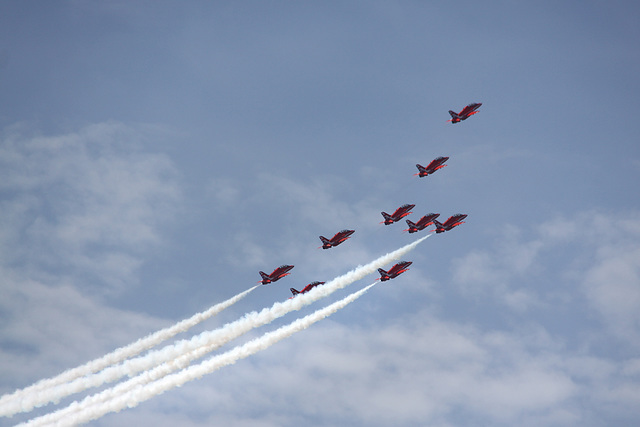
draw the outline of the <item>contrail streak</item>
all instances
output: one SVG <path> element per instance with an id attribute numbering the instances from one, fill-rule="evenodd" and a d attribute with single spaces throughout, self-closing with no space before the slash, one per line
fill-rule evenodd
<path id="1" fill-rule="evenodd" d="M 323 286 L 317 287 L 306 293 L 284 302 L 276 303 L 270 308 L 266 308 L 259 312 L 251 312 L 236 321 L 212 331 L 207 331 L 193 337 L 189 340 L 183 340 L 143 356 L 126 361 L 119 365 L 110 367 L 99 373 L 82 378 L 49 391 L 46 396 L 38 396 L 37 401 L 56 401 L 73 393 L 108 382 L 112 382 L 126 375 L 131 376 L 177 358 L 184 355 L 191 354 L 191 360 L 201 357 L 205 354 L 214 350 L 228 342 L 255 328 L 266 324 L 294 310 L 299 310 L 305 306 L 374 272 L 379 268 L 399 258 L 416 247 L 420 243 L 431 235 L 427 235 L 397 250 L 382 256 L 363 266 L 359 266 L 353 270 L 328 282 Z M 174 366 L 173 370 L 183 368 L 186 364 L 180 366 Z"/>
<path id="2" fill-rule="evenodd" d="M 39 381 L 33 385 L 6 395 L 0 398 L 0 416 L 6 416 L 15 414 L 19 412 L 27 412 L 50 401 L 56 400 L 69 394 L 60 395 L 55 392 L 55 387 L 65 384 L 96 372 L 127 359 L 155 346 L 164 341 L 171 338 L 177 334 L 185 331 L 236 303 L 259 286 L 255 286 L 225 301 L 215 305 L 205 311 L 198 313 L 167 328 L 158 331 L 138 340 L 131 344 L 120 348 L 102 357 L 89 362 L 83 365 L 66 371 L 55 377 Z"/>
<path id="3" fill-rule="evenodd" d="M 56 426 L 68 426 L 83 423 L 97 419 L 110 412 L 116 412 L 127 407 L 132 408 L 145 401 L 172 388 L 176 387 L 215 371 L 267 348 L 299 331 L 304 329 L 334 313 L 354 301 L 376 284 L 376 282 L 358 291 L 353 293 L 343 299 L 278 329 L 212 358 L 199 364 L 184 369 L 176 373 L 168 375 L 160 373 L 161 379 L 153 378 L 153 373 L 148 371 L 138 376 L 150 376 L 149 383 L 144 387 L 139 386 L 125 393 L 117 394 L 119 385 L 96 395 L 88 397 L 78 406 L 82 405 L 82 409 L 65 417 L 65 410 L 75 411 L 73 407 L 75 403 L 60 411 L 31 420 L 23 425 L 32 427 L 57 422 Z"/>

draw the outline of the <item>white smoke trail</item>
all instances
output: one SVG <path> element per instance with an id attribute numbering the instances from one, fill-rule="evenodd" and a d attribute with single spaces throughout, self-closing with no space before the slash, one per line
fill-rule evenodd
<path id="1" fill-rule="evenodd" d="M 184 332 L 203 321 L 216 315 L 230 306 L 236 303 L 259 286 L 255 286 L 225 301 L 215 305 L 204 311 L 196 314 L 169 327 L 158 331 L 138 340 L 133 343 L 118 349 L 102 357 L 89 362 L 83 365 L 66 371 L 55 377 L 39 381 L 33 385 L 3 396 L 0 400 L 0 416 L 6 416 L 15 414 L 19 412 L 27 412 L 36 407 L 58 399 L 67 395 L 59 396 L 59 393 L 55 392 L 55 387 L 81 378 L 127 359 L 155 346 L 179 333 Z"/>
<path id="2" fill-rule="evenodd" d="M 349 295 L 343 299 L 280 328 L 217 356 L 173 374 L 163 375 L 161 379 L 154 378 L 152 372 L 148 371 L 139 376 L 150 376 L 148 385 L 137 387 L 125 393 L 118 394 L 114 393 L 117 386 L 96 395 L 88 397 L 81 403 L 82 407 L 80 411 L 66 416 L 65 411 L 76 409 L 71 406 L 60 411 L 31 420 L 22 425 L 32 427 L 56 423 L 57 426 L 71 426 L 97 419 L 110 412 L 116 412 L 127 407 L 132 408 L 145 401 L 172 388 L 176 387 L 215 371 L 267 348 L 299 331 L 304 329 L 336 312 L 361 296 L 377 283 L 374 283 L 362 289 Z M 105 401 L 103 394 L 116 396 Z"/>
<path id="3" fill-rule="evenodd" d="M 259 312 L 250 312 L 240 319 L 215 330 L 204 332 L 188 340 L 183 340 L 159 350 L 151 352 L 147 355 L 126 361 L 119 365 L 110 367 L 99 373 L 60 386 L 53 390 L 46 391 L 46 395 L 32 396 L 30 402 L 23 402 L 23 407 L 32 406 L 34 401 L 41 402 L 56 401 L 73 393 L 109 382 L 113 382 L 126 375 L 132 376 L 139 372 L 148 370 L 163 363 L 177 358 L 183 355 L 192 354 L 192 360 L 218 348 L 228 342 L 255 328 L 266 324 L 294 310 L 299 310 L 303 307 L 374 272 L 379 268 L 399 258 L 416 247 L 420 243 L 431 235 L 427 235 L 397 250 L 387 254 L 363 266 L 359 266 L 353 270 L 305 293 L 281 303 L 276 303 L 270 308 L 266 308 Z M 174 366 L 174 370 L 185 366 Z"/>

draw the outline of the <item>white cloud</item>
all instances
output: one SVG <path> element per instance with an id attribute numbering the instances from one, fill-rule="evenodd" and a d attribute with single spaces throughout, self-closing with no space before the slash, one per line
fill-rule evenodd
<path id="1" fill-rule="evenodd" d="M 528 276 L 540 274 L 538 256 L 544 243 L 537 239 L 522 243 L 522 233 L 516 227 L 507 225 L 499 232 L 492 249 L 475 250 L 464 256 L 453 261 L 453 280 L 465 295 L 478 297 L 488 295 L 499 300 L 508 307 L 519 312 L 524 312 L 531 307 L 540 304 L 535 294 L 515 284 L 518 279 Z"/>
<path id="2" fill-rule="evenodd" d="M 485 249 L 475 250 L 453 262 L 453 279 L 464 295 L 479 298 L 489 295 L 519 313 L 541 304 L 548 304 L 552 298 L 558 298 L 561 292 L 578 292 L 587 298 L 592 308 L 600 314 L 607 324 L 628 338 L 637 337 L 640 325 L 640 316 L 636 308 L 640 303 L 640 239 L 640 218 L 636 213 L 604 215 L 598 212 L 587 212 L 570 219 L 564 218 L 551 219 L 528 231 L 529 238 L 523 237 L 525 232 L 509 225 L 489 243 Z M 542 277 L 551 282 L 543 286 L 533 286 L 536 280 Z M 554 286 L 555 290 L 548 292 L 550 286 Z"/>
<path id="3" fill-rule="evenodd" d="M 415 266 L 413 280 L 391 303 L 400 305 L 403 298 L 416 298 L 406 304 L 430 304 L 433 295 L 462 312 L 477 303 L 493 304 L 478 315 L 483 322 L 495 308 L 511 321 L 503 325 L 475 324 L 473 314 L 463 320 L 443 320 L 426 311 L 407 311 L 400 319 L 366 313 L 377 322 L 357 321 L 341 323 L 351 312 L 366 311 L 366 301 L 264 352 L 198 381 L 167 393 L 135 409 L 103 418 L 101 425 L 156 422 L 168 425 L 422 425 L 459 425 L 470 419 L 489 425 L 598 425 L 606 409 L 592 420 L 586 407 L 605 405 L 635 417 L 638 363 L 636 359 L 618 359 L 594 351 L 595 343 L 618 344 L 638 339 L 638 267 L 640 222 L 635 214 L 606 215 L 592 212 L 567 218 L 552 219 L 530 229 L 506 226 L 481 248 L 474 249 L 452 263 L 455 302 L 447 301 L 446 284 L 429 277 L 430 267 Z M 5 138 L 0 151 L 0 163 L 9 173 L 3 183 L 0 241 L 4 268 L 0 313 L 9 320 L 0 332 L 2 359 L 8 361 L 0 375 L 11 385 L 53 374 L 141 336 L 164 323 L 151 317 L 103 306 L 99 300 L 79 290 L 79 283 L 108 283 L 115 291 L 124 283 L 136 282 L 136 270 L 162 241 L 162 224 L 176 212 L 181 195 L 175 170 L 167 157 L 143 152 L 136 144 L 139 132 L 117 124 L 105 124 L 56 138 Z M 272 229 L 282 230 L 283 241 L 259 241 L 251 227 L 263 228 L 255 210 L 247 209 L 237 215 L 249 224 L 226 241 L 225 256 L 238 258 L 240 265 L 260 268 L 276 259 L 312 259 L 315 272 L 329 272 L 369 260 L 373 250 L 358 233 L 337 252 L 321 252 L 308 243 L 325 230 L 365 223 L 376 226 L 378 213 L 366 200 L 351 204 L 340 200 L 341 182 L 296 181 L 263 173 L 252 191 L 226 177 L 208 186 L 208 197 L 223 211 L 239 204 L 243 207 L 278 205 L 258 213 L 280 218 Z M 578 326 L 568 332 L 558 331 L 547 319 L 530 314 L 553 313 L 561 304 L 577 306 L 574 321 L 599 319 L 595 328 Z M 383 289 L 374 288 L 366 298 L 384 295 Z"/>
<path id="4" fill-rule="evenodd" d="M 180 191 L 177 185 L 177 175 L 170 160 L 165 155 L 146 153 L 141 150 L 141 143 L 151 136 L 139 129 L 135 129 L 116 123 L 105 123 L 85 127 L 77 132 L 54 137 L 25 136 L 26 131 L 10 129 L 2 139 L 0 146 L 0 171 L 2 169 L 0 227 L 0 250 L 4 261 L 36 270 L 55 271 L 72 269 L 75 274 L 87 274 L 96 278 L 116 291 L 134 277 L 133 273 L 142 261 L 142 254 L 160 244 L 162 240 L 158 229 L 162 222 L 172 217 L 178 210 Z"/>
<path id="5" fill-rule="evenodd" d="M 475 419 L 495 420 L 494 425 L 511 425 L 525 420 L 532 414 L 544 413 L 548 415 L 566 407 L 577 394 L 577 386 L 554 357 L 550 357 L 543 351 L 536 355 L 523 340 L 518 335 L 485 333 L 473 327 L 439 321 L 424 313 L 404 317 L 402 321 L 370 328 L 344 326 L 329 320 L 245 362 L 237 363 L 233 373 L 223 371 L 204 382 L 211 391 L 212 399 L 208 403 L 217 419 L 242 422 L 241 414 L 256 413 L 262 421 L 288 407 L 296 410 L 280 421 L 280 425 L 294 425 L 305 420 L 319 420 L 315 424 L 338 423 L 342 425 L 429 425 L 452 418 L 457 411 L 470 412 Z M 230 413 L 225 409 L 230 399 L 232 409 Z"/>
<path id="6" fill-rule="evenodd" d="M 180 211 L 181 192 L 178 176 L 171 161 L 164 155 L 144 151 L 145 142 L 162 134 L 157 129 L 135 128 L 116 123 L 101 123 L 59 136 L 34 136 L 22 125 L 6 129 L 0 139 L 0 293 L 0 360 L 0 375 L 3 392 L 30 385 L 33 381 L 53 375 L 111 351 L 167 324 L 166 320 L 109 306 L 104 295 L 117 296 L 121 290 L 138 284 L 138 270 L 163 244 L 163 227 Z"/>
<path id="7" fill-rule="evenodd" d="M 640 282 L 640 242 L 636 247 L 613 246 L 600 249 L 592 266 L 585 272 L 584 285 L 587 296 L 591 304 L 603 317 L 610 327 L 612 332 L 633 343 L 640 344 Z"/>
<path id="8" fill-rule="evenodd" d="M 3 392 L 12 391 L 10 387 L 21 388 L 39 379 L 57 374 L 130 342 L 158 328 L 166 326 L 166 322 L 145 315 L 108 307 L 91 297 L 80 292 L 71 284 L 59 283 L 55 286 L 38 282 L 2 268 L 0 288 L 0 312 L 5 320 L 0 330 L 0 358 L 4 361 L 0 367 L 0 376 L 3 380 Z"/>

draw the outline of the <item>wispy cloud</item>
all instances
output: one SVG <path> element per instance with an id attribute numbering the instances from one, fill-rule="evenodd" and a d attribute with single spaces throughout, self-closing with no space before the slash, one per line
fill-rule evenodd
<path id="1" fill-rule="evenodd" d="M 146 151 L 146 144 L 163 132 L 146 126 L 132 127 L 113 122 L 87 126 L 74 132 L 50 136 L 34 133 L 25 123 L 2 130 L 0 142 L 0 311 L 6 322 L 2 328 L 0 357 L 7 362 L 0 364 L 4 381 L 3 392 L 28 385 L 29 381 L 58 373 L 166 325 L 163 321 L 144 314 L 107 306 L 102 298 L 106 295 L 113 296 L 138 284 L 138 268 L 164 244 L 163 227 L 176 216 L 182 196 L 179 176 L 168 156 Z M 24 356 L 46 353 L 46 358 Z"/>
<path id="2" fill-rule="evenodd" d="M 148 153 L 142 150 L 142 141 L 149 137 L 144 131 L 115 123 L 105 123 L 85 127 L 77 132 L 56 136 L 33 136 L 23 129 L 8 129 L 0 142 L 0 188 L 3 192 L 0 232 L 3 238 L 0 250 L 5 261 L 23 267 L 30 266 L 39 271 L 53 272 L 71 268 L 78 275 L 87 274 L 115 290 L 133 281 L 133 273 L 143 260 L 143 252 L 158 246 L 162 240 L 159 230 L 160 224 L 177 212 L 181 193 L 176 172 L 170 160 L 164 155 Z"/>
<path id="3" fill-rule="evenodd" d="M 590 303 L 590 308 L 599 313 L 604 321 L 619 331 L 626 330 L 628 339 L 633 329 L 637 335 L 640 318 L 634 308 L 640 301 L 640 270 L 637 262 L 640 252 L 640 217 L 633 213 L 604 214 L 596 211 L 576 215 L 571 218 L 560 217 L 547 220 L 533 227 L 525 229 L 509 225 L 503 227 L 489 242 L 486 248 L 475 250 L 453 261 L 454 281 L 465 295 L 477 298 L 490 297 L 502 302 L 505 306 L 518 311 L 544 304 L 553 303 L 551 299 L 560 297 L 562 293 L 577 292 Z M 553 283 L 534 283 L 542 277 L 548 277 L 549 272 L 556 276 Z"/>

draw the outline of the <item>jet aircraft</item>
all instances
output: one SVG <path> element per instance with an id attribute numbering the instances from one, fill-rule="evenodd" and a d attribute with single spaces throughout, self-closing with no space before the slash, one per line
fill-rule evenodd
<path id="1" fill-rule="evenodd" d="M 430 213 L 430 214 L 423 216 L 417 223 L 413 223 L 413 222 L 407 219 L 406 222 L 409 227 L 408 229 L 404 230 L 410 233 L 414 233 L 420 231 L 424 229 L 428 226 L 434 224 L 434 220 L 441 214 L 435 213 Z"/>
<path id="2" fill-rule="evenodd" d="M 381 276 L 379 279 L 381 281 L 386 281 L 395 278 L 402 273 L 408 270 L 408 267 L 413 263 L 408 261 L 401 261 L 389 269 L 389 271 L 386 271 L 381 268 L 377 269 Z"/>
<path id="3" fill-rule="evenodd" d="M 326 282 L 314 281 L 306 286 L 301 290 L 299 291 L 293 288 L 290 288 L 290 292 L 291 291 L 293 295 L 290 299 L 298 295 L 298 294 L 302 294 L 307 292 L 313 288 L 320 285 L 322 285 Z"/>
<path id="4" fill-rule="evenodd" d="M 271 274 L 268 275 L 262 271 L 259 271 L 260 276 L 261 274 L 262 279 L 260 282 L 265 285 L 276 281 L 291 273 L 287 273 L 295 266 L 291 265 L 282 265 L 274 270 Z"/>
<path id="5" fill-rule="evenodd" d="M 385 212 L 380 212 L 384 218 L 383 222 L 385 225 L 389 225 L 393 223 L 398 221 L 411 213 L 411 209 L 415 208 L 415 204 L 405 204 L 398 208 L 394 213 L 390 215 Z"/>
<path id="6" fill-rule="evenodd" d="M 323 236 L 319 236 L 319 237 L 323 244 L 322 247 L 324 249 L 328 249 L 336 246 L 342 243 L 348 239 L 356 230 L 349 230 L 345 229 L 335 234 L 331 239 L 327 239 L 327 238 Z"/>
<path id="7" fill-rule="evenodd" d="M 433 160 L 425 167 L 419 164 L 415 164 L 419 171 L 419 173 L 413 175 L 417 175 L 420 177 L 425 177 L 446 166 L 448 166 L 443 164 L 450 158 L 448 157 L 438 157 Z"/>
<path id="8" fill-rule="evenodd" d="M 434 231 L 439 234 L 450 230 L 455 227 L 465 222 L 463 221 L 467 216 L 467 214 L 455 214 L 447 219 L 444 223 L 441 223 L 436 220 L 433 221 L 436 227 Z"/>
<path id="9" fill-rule="evenodd" d="M 454 124 L 464 120 L 477 113 L 477 109 L 483 104 L 481 103 L 472 103 L 463 108 L 460 113 L 456 113 L 450 109 L 449 112 L 452 118 L 449 121 Z"/>

